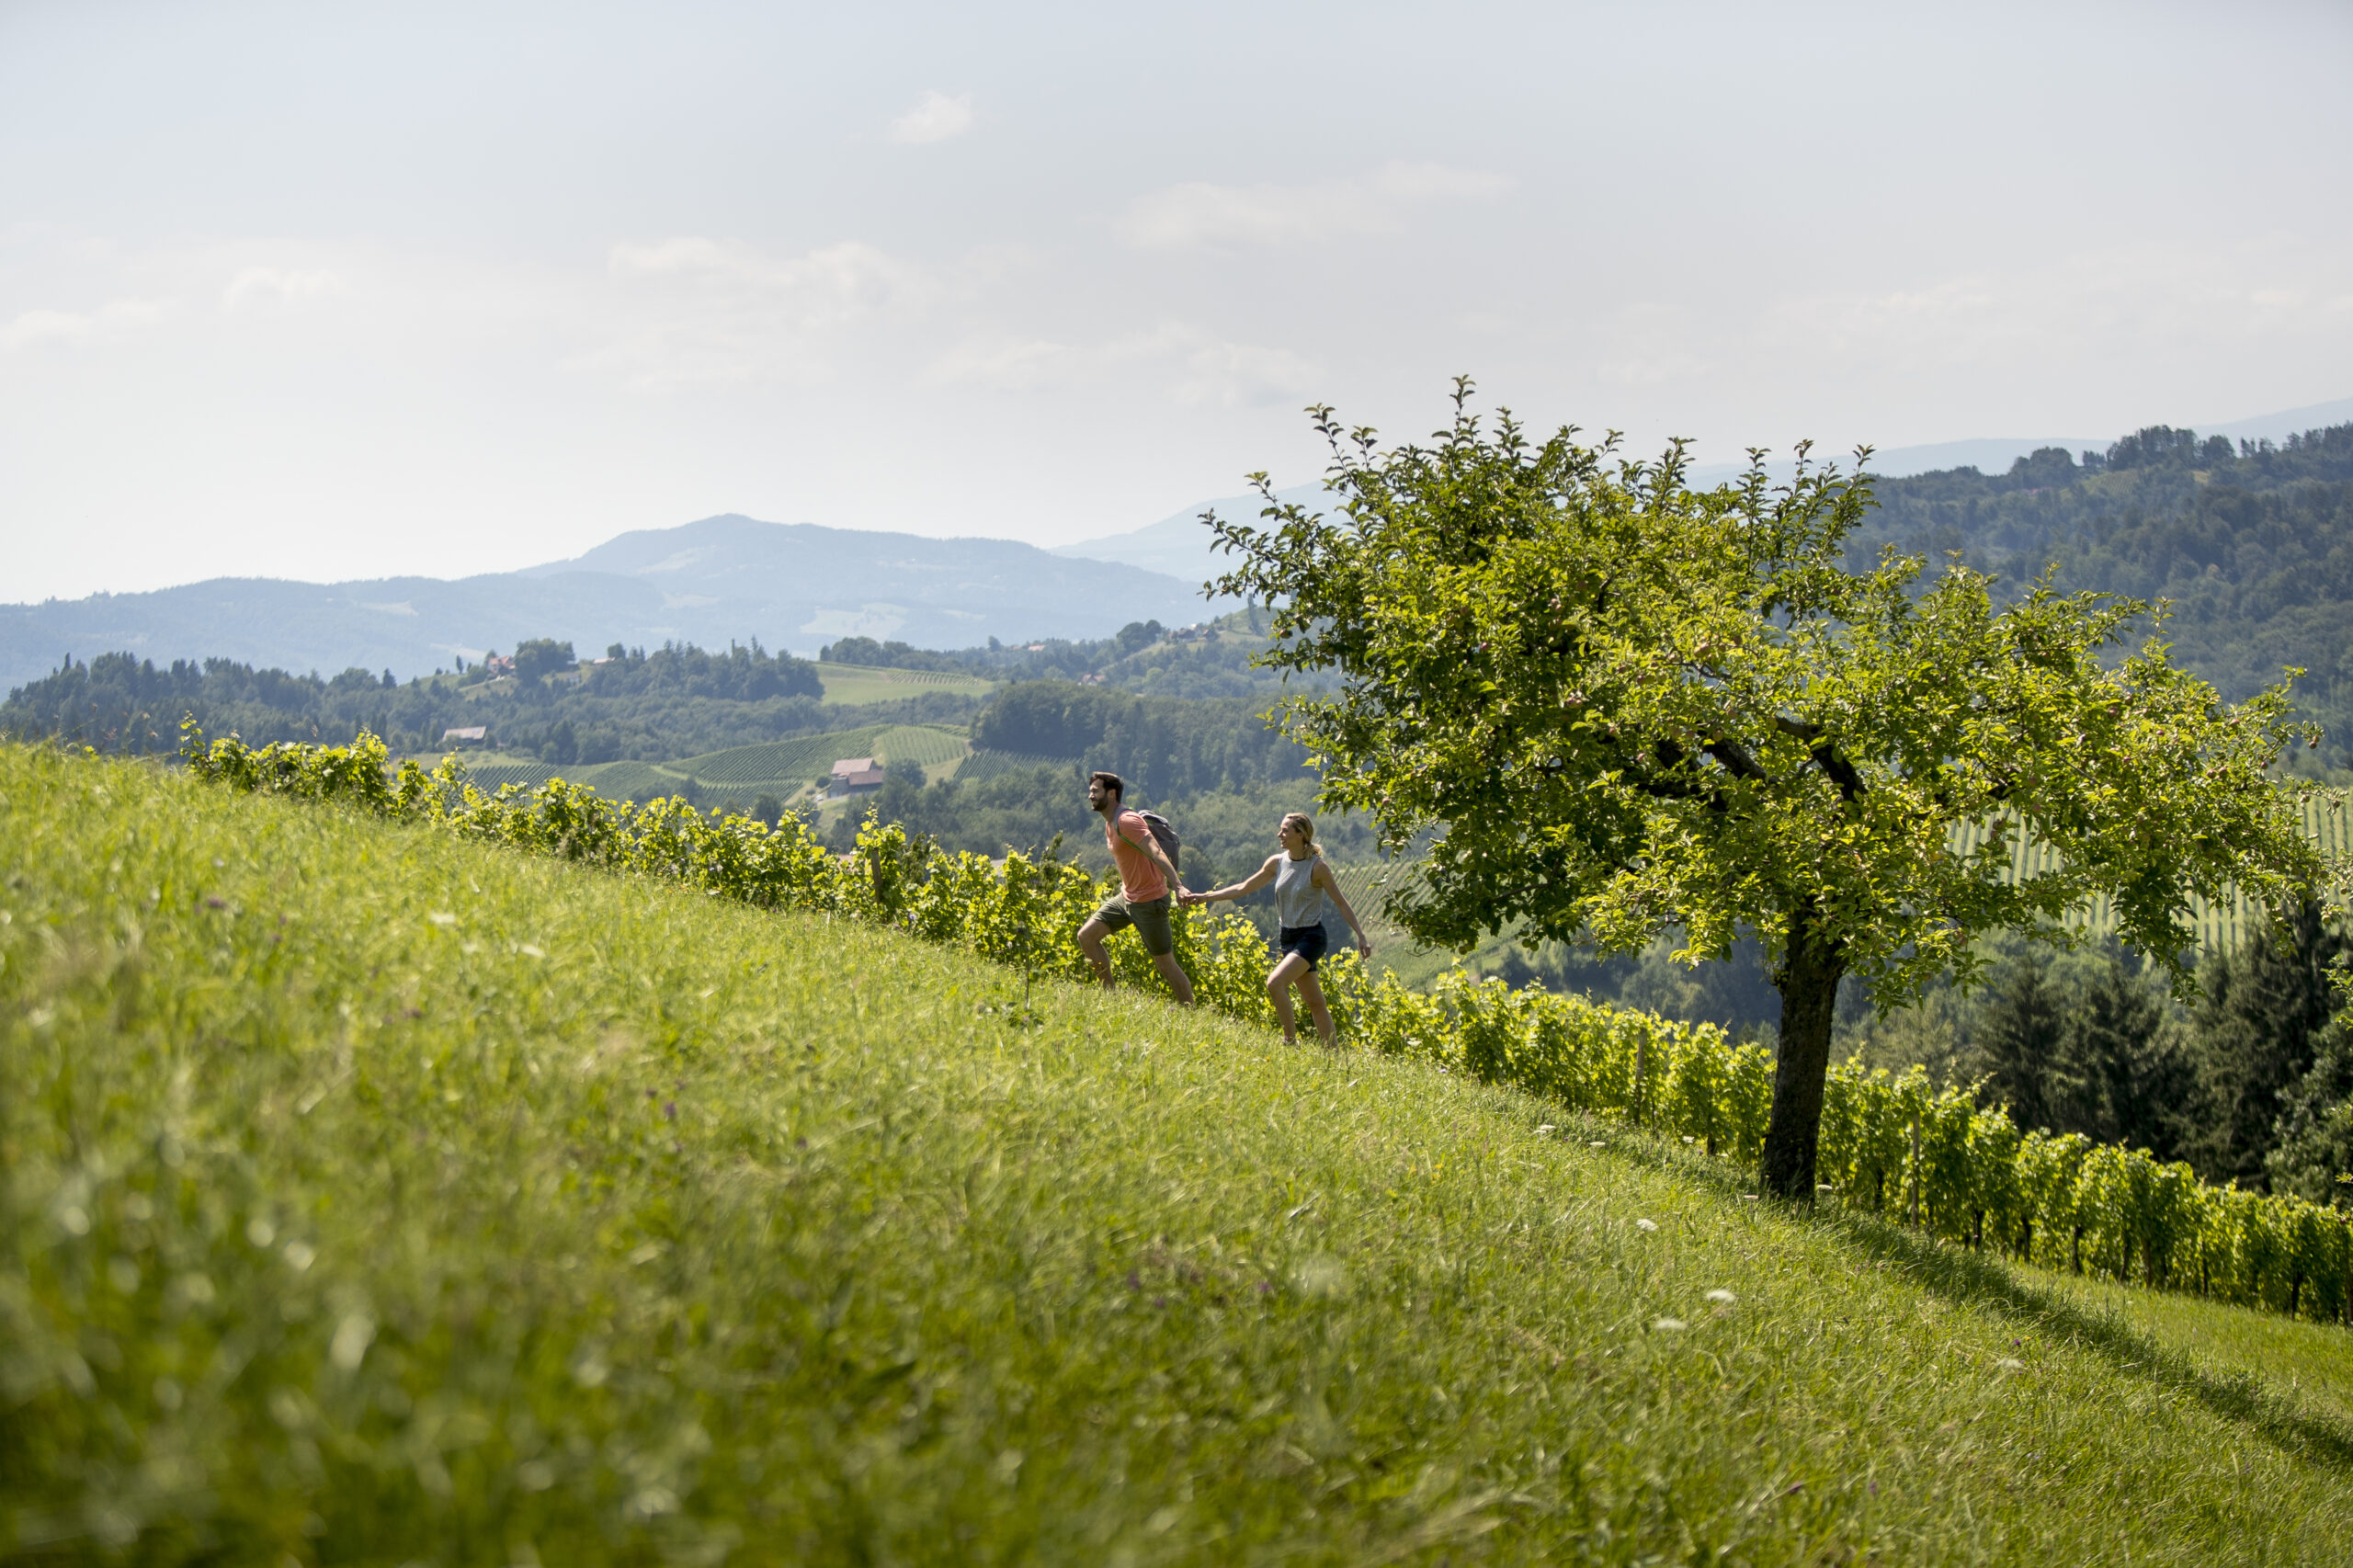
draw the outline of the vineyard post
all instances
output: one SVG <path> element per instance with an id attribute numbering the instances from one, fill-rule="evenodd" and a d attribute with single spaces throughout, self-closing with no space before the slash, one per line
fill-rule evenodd
<path id="1" fill-rule="evenodd" d="M 1643 1126 L 1643 1092 L 1647 1056 L 1648 1030 L 1637 1029 L 1636 1036 L 1631 1111 L 1635 1125 Z"/>
<path id="2" fill-rule="evenodd" d="M 1908 1222 L 1916 1229 L 1920 1224 L 1922 1173 L 1922 1130 L 1919 1111 L 1915 1108 L 1910 1124 L 1910 1163 L 1908 1174 Z"/>

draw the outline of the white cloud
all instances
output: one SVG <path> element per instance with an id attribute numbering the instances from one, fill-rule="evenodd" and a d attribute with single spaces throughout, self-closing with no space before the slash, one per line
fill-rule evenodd
<path id="1" fill-rule="evenodd" d="M 867 323 L 912 319 L 940 297 L 942 288 L 926 270 L 857 241 L 780 256 L 745 243 L 685 235 L 649 244 L 616 246 L 607 274 L 618 290 L 605 346 L 573 361 L 574 368 L 618 371 L 636 385 L 660 388 L 694 383 L 824 379 L 831 370 L 825 351 L 837 333 Z"/>
<path id="2" fill-rule="evenodd" d="M 1714 373 L 1718 367 L 1706 352 L 1711 332 L 1699 313 L 1687 306 L 1637 301 L 1615 308 L 1598 326 L 1595 335 L 1602 351 L 1594 363 L 1594 373 L 1604 384 L 1628 388 L 1656 388 L 1674 383 L 1693 383 Z"/>
<path id="3" fill-rule="evenodd" d="M 1047 340 L 982 336 L 961 345 L 931 362 L 924 379 L 938 385 L 965 384 L 997 391 L 1069 390 L 1100 384 L 1131 369 L 1141 366 L 1173 401 L 1187 405 L 1259 406 L 1315 392 L 1325 373 L 1315 360 L 1290 350 L 1230 341 L 1183 323 L 1172 324 L 1086 346 Z"/>
<path id="4" fill-rule="evenodd" d="M 340 294 L 348 291 L 343 278 L 335 272 L 324 270 L 292 270 L 264 267 L 250 267 L 239 271 L 222 292 L 222 308 L 227 312 L 264 304 L 277 304 Z"/>
<path id="5" fill-rule="evenodd" d="M 1304 244 L 1358 235 L 1397 232 L 1411 210 L 1429 202 L 1492 199 L 1513 188 L 1511 176 L 1490 172 L 1457 170 L 1430 162 L 1391 162 L 1368 176 L 1303 186 L 1256 185 L 1242 187 L 1188 181 L 1134 199 L 1117 225 L 1121 238 L 1144 249 Z"/>
<path id="6" fill-rule="evenodd" d="M 2264 340 L 2304 339 L 2328 312 L 2323 301 L 2335 267 L 2256 239 L 2220 251 L 2156 244 L 2090 250 L 2039 258 L 2018 267 L 1915 277 L 1889 289 L 1797 293 L 1773 301 L 1757 323 L 1756 340 L 1769 350 L 1817 359 L 1957 368 L 2006 366 L 2039 360 L 2055 364 L 2095 354 L 2111 364 L 2139 346 L 2177 356 L 2192 343 L 2225 349 Z"/>
<path id="7" fill-rule="evenodd" d="M 951 97 L 936 90 L 926 92 L 915 107 L 891 123 L 889 139 L 900 144 L 926 144 L 951 139 L 968 133 L 974 121 L 970 94 Z"/>
<path id="8" fill-rule="evenodd" d="M 1086 351 L 1051 340 L 983 336 L 960 344 L 932 361 L 924 378 L 935 385 L 970 385 L 995 391 L 1029 391 L 1044 386 L 1068 386 L 1087 379 L 1091 366 Z"/>
<path id="9" fill-rule="evenodd" d="M 78 312 L 42 309 L 22 312 L 0 328 L 0 349 L 20 350 L 46 343 L 74 343 L 116 338 L 167 317 L 170 307 L 164 301 L 150 299 L 128 298 L 111 301 L 91 312 Z"/>
<path id="10" fill-rule="evenodd" d="M 1314 360 L 1289 350 L 1206 338 L 1187 344 L 1177 351 L 1181 370 L 1171 390 L 1179 403 L 1263 406 L 1318 391 L 1324 373 Z"/>

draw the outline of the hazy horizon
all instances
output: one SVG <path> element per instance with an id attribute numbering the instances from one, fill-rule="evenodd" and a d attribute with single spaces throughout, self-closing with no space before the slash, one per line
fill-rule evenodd
<path id="1" fill-rule="evenodd" d="M 1321 466 L 1303 403 L 1406 437 L 1436 426 L 1458 370 L 1533 423 L 1623 427 L 1639 449 L 1689 435 L 1703 463 L 1811 436 L 1833 450 L 2240 419 L 2353 393 L 2353 215 L 2346 201 L 2353 12 L 2341 5 L 1985 6 L 1961 15 L 1862 6 L 1194 8 L 1180 17 L 1003 8 L 415 7 L 369 15 L 276 4 L 18 4 L 0 23 L 0 603 L 262 574 L 314 582 L 506 570 L 580 554 L 617 534 L 728 512 L 823 526 L 1063 544 L 1142 528 L 1262 468 L 1295 485 Z"/>

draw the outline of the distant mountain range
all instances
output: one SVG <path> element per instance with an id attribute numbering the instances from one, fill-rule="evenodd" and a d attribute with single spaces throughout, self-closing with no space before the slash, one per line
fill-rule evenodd
<path id="1" fill-rule="evenodd" d="M 1223 497 L 1200 503 L 1136 530 L 1054 548 L 1057 556 L 1120 562 L 1198 583 L 1231 570 L 1231 560 L 1211 551 L 1211 533 L 1199 521 L 1201 512 L 1211 509 L 1226 519 L 1256 522 L 1265 502 L 1256 494 Z M 2015 460 L 2052 446 L 2078 455 L 2086 449 L 2103 450 L 2120 437 L 2045 437 L 1972 439 L 1893 449 L 1872 453 L 1870 471 L 1888 479 L 1970 467 L 1990 475 L 2006 472 Z M 2201 436 L 2222 435 L 2234 439 L 2282 441 L 2290 435 L 2353 421 L 2353 398 L 2232 422 L 2194 426 Z M 1695 483 L 1714 485 L 1744 472 L 1745 463 L 1696 464 L 1690 476 Z M 1317 509 L 1326 493 L 1319 483 L 1276 492 L 1277 499 Z M 1768 463 L 1776 477 L 1787 477 L 1788 462 Z M 1817 456 L 1846 460 L 1847 453 L 1821 451 Z"/>
<path id="2" fill-rule="evenodd" d="M 1049 550 L 1007 540 L 924 537 L 768 523 L 730 513 L 674 528 L 627 532 L 574 560 L 455 580 L 407 577 L 324 585 L 232 577 L 153 592 L 0 607 L 0 691 L 55 670 L 62 657 L 126 651 L 158 661 L 211 656 L 328 675 L 356 666 L 407 678 L 540 635 L 570 640 L 584 655 L 614 643 L 651 647 L 674 640 L 716 648 L 736 640 L 809 655 L 840 636 L 863 635 L 941 650 L 1047 638 L 1101 638 L 1137 619 L 1183 625 L 1235 606 L 1204 600 L 1200 585 L 1231 567 L 1198 518 L 1203 510 L 1254 522 L 1263 501 L 1243 494 L 1197 504 L 1142 528 Z M 1994 475 L 2039 448 L 2104 449 L 2109 437 L 2029 437 L 1951 442 L 1875 453 L 1872 470 L 1892 478 L 1968 466 Z M 2258 440 L 2353 421 L 2353 398 L 2198 429 L 2202 434 Z M 1325 492 L 1313 483 L 1278 492 L 1278 499 L 1316 506 Z M 1702 483 L 1737 472 L 1734 464 L 1696 469 Z"/>
<path id="3" fill-rule="evenodd" d="M 1255 494 L 1200 502 L 1162 520 L 1133 531 L 1053 548 L 1051 553 L 1067 558 L 1118 562 L 1200 584 L 1232 569 L 1233 560 L 1211 550 L 1211 531 L 1199 520 L 1203 511 L 1215 511 L 1222 518 L 1256 524 L 1266 502 Z M 1278 501 L 1317 507 L 1326 493 L 1319 483 L 1276 492 Z"/>
<path id="4" fill-rule="evenodd" d="M 766 647 L 813 655 L 822 644 L 853 633 L 943 649 L 1054 637 L 1104 638 L 1134 619 L 1186 624 L 1213 613 L 1192 583 L 1125 563 L 1058 556 L 1022 542 L 977 539 L 944 540 L 767 522 L 730 514 L 668 528 L 628 532 L 575 559 L 456 580 L 407 577 L 321 585 L 260 578 L 223 578 L 165 590 L 0 607 L 0 689 L 54 671 L 63 656 L 128 651 L 156 661 L 216 656 L 297 670 L 389 669 L 403 680 L 540 635 L 569 640 L 585 655 L 615 643 L 652 647 L 672 640 L 715 647 L 758 638 Z"/>

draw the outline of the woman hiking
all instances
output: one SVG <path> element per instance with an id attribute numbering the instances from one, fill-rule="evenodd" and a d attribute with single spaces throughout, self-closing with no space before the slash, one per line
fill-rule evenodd
<path id="1" fill-rule="evenodd" d="M 1313 823 L 1303 813 L 1293 812 L 1282 817 L 1278 835 L 1281 849 L 1245 881 L 1204 892 L 1181 894 L 1180 902 L 1188 905 L 1222 899 L 1235 900 L 1274 882 L 1279 914 L 1280 957 L 1267 979 L 1266 990 L 1276 1009 L 1287 1045 L 1297 1043 L 1290 989 L 1296 984 L 1324 1046 L 1336 1045 L 1336 1030 L 1315 970 L 1326 951 L 1327 938 L 1323 924 L 1328 905 L 1336 904 L 1356 933 L 1358 953 L 1369 960 L 1373 946 L 1313 840 Z"/>

